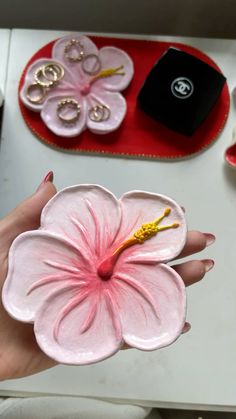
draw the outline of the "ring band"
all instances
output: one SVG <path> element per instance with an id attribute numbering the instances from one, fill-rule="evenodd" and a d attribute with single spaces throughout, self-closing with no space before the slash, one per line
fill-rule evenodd
<path id="1" fill-rule="evenodd" d="M 71 39 L 65 46 L 64 50 L 65 58 L 72 62 L 77 62 L 81 61 L 84 57 L 84 48 L 83 44 L 79 41 L 75 39 Z M 77 54 L 76 55 L 72 55 L 72 50 L 75 49 L 76 49 Z"/>
<path id="2" fill-rule="evenodd" d="M 46 91 L 44 87 L 37 83 L 32 83 L 34 84 L 30 84 L 27 89 L 26 94 L 27 99 L 32 103 L 41 103 L 46 94 Z M 36 95 L 38 96 L 33 97 L 32 94 L 34 90 L 39 90 L 40 94 Z"/>
<path id="3" fill-rule="evenodd" d="M 108 120 L 110 117 L 111 112 L 109 108 L 110 107 L 108 107 L 104 105 L 97 105 L 89 109 L 89 118 L 94 122 L 102 122 Z"/>
<path id="4" fill-rule="evenodd" d="M 65 70 L 63 66 L 57 63 L 48 63 L 44 65 L 37 68 L 34 74 L 34 80 L 36 81 L 27 87 L 26 96 L 28 100 L 32 103 L 37 104 L 41 103 L 46 95 L 48 90 L 64 77 Z M 37 90 L 39 95 L 32 95 Z"/>
<path id="5" fill-rule="evenodd" d="M 62 122 L 68 124 L 74 123 L 75 122 L 79 119 L 81 111 L 81 108 L 78 101 L 74 99 L 70 98 L 66 98 L 59 101 L 57 107 L 57 115 Z M 66 109 L 64 108 L 69 109 L 72 111 L 72 115 L 71 117 L 67 117 L 63 115 L 63 110 Z"/>
<path id="6" fill-rule="evenodd" d="M 34 78 L 37 84 L 43 87 L 47 88 L 53 86 L 53 85 L 57 80 L 57 73 L 51 67 L 50 72 L 52 73 L 53 77 L 53 79 L 52 80 L 47 77 L 44 76 L 44 70 L 45 66 L 42 66 L 37 69 L 34 74 Z M 40 76 L 43 76 L 44 80 L 41 80 Z"/>
<path id="7" fill-rule="evenodd" d="M 47 72 L 53 73 L 53 75 L 56 74 L 56 80 L 52 80 L 55 82 L 59 81 L 60 80 L 64 77 L 64 73 L 65 73 L 63 66 L 57 63 L 48 63 L 42 67 L 42 73 L 43 77 L 49 80 L 49 81 L 53 81 L 47 76 Z"/>
<path id="8" fill-rule="evenodd" d="M 101 69 L 101 62 L 99 58 L 96 54 L 89 54 L 84 57 L 81 66 L 82 64 L 82 68 L 85 73 L 91 75 L 97 74 Z M 91 69 L 89 67 L 89 61 L 93 64 Z M 95 60 L 94 64 L 93 62 Z"/>
<path id="9" fill-rule="evenodd" d="M 38 84 L 39 83 L 34 83 L 30 85 L 29 85 L 27 89 L 26 95 L 28 100 L 32 103 L 37 104 L 37 103 L 41 103 L 44 98 L 46 94 L 46 90 L 43 86 Z M 35 90 L 38 89 L 40 93 L 35 97 L 32 96 L 33 90 Z"/>

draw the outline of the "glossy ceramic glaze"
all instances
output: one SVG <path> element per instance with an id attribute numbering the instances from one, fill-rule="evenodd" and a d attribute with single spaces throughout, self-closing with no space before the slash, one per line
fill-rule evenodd
<path id="1" fill-rule="evenodd" d="M 141 191 L 132 191 L 125 194 L 118 200 L 112 193 L 98 185 L 80 185 L 67 188 L 56 194 L 43 209 L 40 230 L 23 233 L 14 242 L 9 253 L 9 270 L 2 294 L 3 304 L 11 316 L 23 322 L 32 322 L 38 344 L 47 355 L 61 363 L 82 365 L 99 361 L 116 353 L 125 343 L 140 350 L 153 350 L 171 344 L 181 333 L 185 324 L 186 300 L 184 284 L 179 275 L 165 263 L 179 255 L 185 243 L 187 231 L 185 218 L 182 208 L 167 196 Z"/>
<path id="2" fill-rule="evenodd" d="M 48 128 L 54 133 L 59 136 L 68 137 L 73 137 L 79 135 L 86 127 L 96 134 L 105 134 L 116 130 L 122 122 L 126 113 L 126 102 L 120 91 L 124 90 L 129 84 L 132 79 L 134 71 L 132 61 L 127 53 L 115 47 L 110 46 L 104 47 L 99 50 L 93 42 L 87 37 L 80 34 L 75 34 L 61 38 L 54 44 L 51 58 L 41 58 L 33 62 L 28 69 L 25 76 L 24 84 L 20 92 L 20 97 L 24 104 L 30 109 L 36 112 L 40 112 L 42 119 Z M 53 65 L 57 64 L 62 66 L 64 70 L 64 75 L 62 79 L 52 87 L 45 90 L 45 95 L 42 101 L 34 102 L 30 101 L 28 95 L 28 87 L 35 83 L 35 72 L 47 64 Z M 92 60 L 95 55 L 100 63 L 99 71 L 95 74 L 88 74 L 84 71 L 83 60 L 79 61 L 71 61 L 66 58 L 65 49 L 72 40 L 77 41 L 83 46 L 84 56 L 89 56 Z M 62 99 L 69 99 L 76 100 L 80 108 L 80 114 L 78 119 L 72 123 L 63 123 L 58 116 L 58 105 Z M 89 116 L 90 109 L 98 105 L 105 106 L 109 113 L 109 117 L 99 121 L 94 121 Z"/>

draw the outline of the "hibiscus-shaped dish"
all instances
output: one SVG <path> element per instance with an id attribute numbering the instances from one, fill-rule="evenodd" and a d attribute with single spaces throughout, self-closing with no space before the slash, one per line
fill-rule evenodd
<path id="1" fill-rule="evenodd" d="M 34 323 L 34 331 L 39 347 L 50 357 L 61 363 L 70 364 L 87 364 L 102 360 L 116 353 L 125 344 L 143 350 L 154 350 L 170 344 L 181 334 L 185 323 L 186 300 L 184 284 L 181 277 L 165 263 L 176 257 L 181 251 L 185 243 L 187 229 L 183 209 L 167 196 L 139 191 L 133 191 L 126 193 L 118 200 L 112 193 L 98 185 L 79 185 L 67 188 L 56 194 L 45 207 L 42 213 L 40 230 L 22 233 L 14 242 L 9 252 L 9 271 L 2 293 L 3 303 L 9 314 L 17 320 Z"/>
<path id="2" fill-rule="evenodd" d="M 23 86 L 20 92 L 20 98 L 29 109 L 40 113 L 43 121 L 50 130 L 58 136 L 71 137 L 79 135 L 86 127 L 93 132 L 100 134 L 105 134 L 116 130 L 124 119 L 126 112 L 126 102 L 124 98 L 119 92 L 125 89 L 131 81 L 134 72 L 132 60 L 127 53 L 115 47 L 109 46 L 98 49 L 94 43 L 86 36 L 78 34 L 64 37 L 55 42 L 52 51 L 52 58 L 42 58 L 35 61 L 28 68 L 25 77 Z"/>

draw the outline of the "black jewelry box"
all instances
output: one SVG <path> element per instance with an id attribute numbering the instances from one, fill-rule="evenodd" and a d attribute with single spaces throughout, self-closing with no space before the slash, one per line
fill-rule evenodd
<path id="1" fill-rule="evenodd" d="M 205 119 L 215 104 L 220 94 L 226 80 L 224 76 L 208 64 L 190 54 L 178 49 L 171 47 L 164 53 L 152 69 L 145 81 L 138 95 L 138 103 L 142 110 L 152 117 L 175 131 L 188 135 L 194 134 L 194 132 Z"/>

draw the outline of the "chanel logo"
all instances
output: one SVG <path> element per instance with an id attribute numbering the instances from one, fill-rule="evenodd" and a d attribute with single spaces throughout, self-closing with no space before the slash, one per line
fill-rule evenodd
<path id="1" fill-rule="evenodd" d="M 179 77 L 174 80 L 171 85 L 171 90 L 174 96 L 178 97 L 176 98 L 184 99 L 189 98 L 192 94 L 194 90 L 194 88 L 193 84 L 191 80 L 185 77 Z"/>

